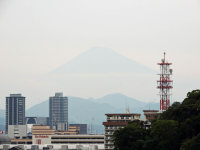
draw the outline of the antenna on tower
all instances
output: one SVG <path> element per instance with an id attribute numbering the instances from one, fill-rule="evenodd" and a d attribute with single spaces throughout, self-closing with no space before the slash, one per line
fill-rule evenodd
<path id="1" fill-rule="evenodd" d="M 166 60 L 166 54 L 164 51 L 164 58 L 161 63 L 158 63 L 159 66 L 160 64 L 160 75 L 159 73 L 160 78 L 157 82 L 158 84 L 157 88 L 160 89 L 159 96 L 160 94 L 160 111 L 164 111 L 167 110 L 170 105 L 170 98 L 171 100 L 170 95 L 171 97 L 170 89 L 174 88 L 173 87 L 173 81 L 170 79 L 172 74 L 172 69 L 170 69 L 170 65 L 172 65 L 172 63 L 168 63 Z"/>
<path id="2" fill-rule="evenodd" d="M 165 57 L 166 53 L 164 51 L 164 63 L 165 61 Z"/>
<path id="3" fill-rule="evenodd" d="M 130 114 L 130 110 L 128 105 L 126 108 L 126 114 Z"/>

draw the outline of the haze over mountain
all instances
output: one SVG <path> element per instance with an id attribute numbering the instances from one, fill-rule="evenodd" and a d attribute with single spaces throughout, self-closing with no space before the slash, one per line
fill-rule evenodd
<path id="1" fill-rule="evenodd" d="M 109 48 L 99 47 L 94 47 L 96 48 L 92 48 L 78 56 L 73 59 L 60 67 L 53 71 L 55 73 L 155 73 L 153 70 L 145 66 L 130 59 L 126 57 L 121 55 Z"/>
<path id="2" fill-rule="evenodd" d="M 141 113 L 142 115 L 144 109 L 159 109 L 159 103 L 146 103 L 124 95 L 119 93 L 115 94 L 110 94 L 100 98 L 94 99 L 87 99 L 75 97 L 69 97 L 68 106 L 69 112 L 69 123 L 85 123 L 89 125 L 92 123 L 96 128 L 95 130 L 100 133 L 103 133 L 103 129 L 102 122 L 105 121 L 105 114 L 108 113 L 125 113 L 125 110 L 127 106 L 130 108 L 130 112 L 133 113 Z M 47 100 L 43 102 L 32 107 L 26 111 L 26 116 L 42 116 L 46 117 L 49 116 L 49 104 L 48 106 L 49 101 Z"/>
<path id="3" fill-rule="evenodd" d="M 125 108 L 130 106 L 132 110 L 132 111 L 137 112 L 141 112 L 142 108 L 146 105 L 146 103 L 135 99 L 124 95 L 120 93 L 113 93 L 115 94 L 110 94 L 100 98 L 95 99 L 94 101 L 101 104 L 103 103 L 108 104 L 116 108 L 121 109 L 123 108 L 125 111 Z"/>
<path id="4" fill-rule="evenodd" d="M 127 96 L 120 93 L 116 93 L 112 94 L 106 95 L 97 99 L 91 98 L 88 99 L 70 96 L 68 98 L 68 107 L 69 123 L 85 123 L 89 125 L 93 124 L 93 128 L 99 133 L 103 133 L 103 129 L 102 122 L 105 121 L 105 114 L 108 113 L 125 113 L 126 108 L 129 107 L 130 111 L 130 113 L 139 113 L 143 114 L 142 110 L 147 109 L 154 109 L 158 110 L 159 108 L 159 103 L 148 102 L 144 102 Z M 37 104 L 26 110 L 26 116 L 28 117 L 32 116 L 41 117 L 48 117 L 49 115 L 49 100 L 46 100 L 42 102 L 38 104 Z M 5 110 L 0 110 L 0 118 L 1 120 L 0 125 L 0 129 L 4 129 L 5 125 Z"/>
<path id="5" fill-rule="evenodd" d="M 109 48 L 99 47 L 94 47 L 84 52 L 73 59 L 52 71 L 47 74 L 42 78 L 41 83 L 46 83 L 58 91 L 62 91 L 65 93 L 79 97 L 86 97 L 84 98 L 93 97 L 98 97 L 111 93 L 124 93 L 138 99 L 152 101 L 154 100 L 156 95 L 155 89 L 151 87 L 155 85 L 156 76 L 156 72 L 150 68 L 124 56 L 119 54 L 113 50 Z M 147 91 L 144 96 L 143 91 Z M 145 82 L 145 86 L 141 87 Z"/>
<path id="6" fill-rule="evenodd" d="M 200 54 L 200 27 L 200 4 L 199 0 L 190 1 L 184 0 L 172 0 L 160 1 L 156 0 L 142 1 L 136 1 L 132 0 L 124 1 L 109 0 L 93 1 L 89 0 L 79 1 L 68 1 L 64 0 L 56 1 L 51 0 L 35 1 L 5 1 L 0 1 L 1 14 L 0 25 L 0 51 L 1 49 L 0 62 L 1 73 L 0 82 L 0 98 L 2 101 L 1 109 L 5 109 L 5 97 L 12 93 L 22 93 L 27 99 L 27 108 L 40 102 L 46 99 L 57 91 L 62 91 L 67 95 L 73 95 L 79 97 L 99 97 L 111 93 L 122 93 L 141 100 L 148 101 L 157 100 L 156 80 L 159 77 L 154 73 L 148 76 L 145 74 L 134 75 L 131 70 L 136 69 L 129 66 L 129 70 L 121 68 L 121 71 L 130 72 L 123 76 L 114 69 L 106 70 L 96 69 L 89 64 L 91 71 L 84 64 L 82 69 L 78 68 L 74 70 L 67 65 L 66 73 L 62 76 L 56 72 L 49 80 L 50 74 L 53 70 L 71 60 L 83 52 L 92 47 L 100 46 L 112 48 L 115 51 L 131 59 L 146 65 L 154 70 L 160 70 L 156 64 L 162 59 L 164 50 L 167 54 L 167 59 L 173 63 L 174 74 L 173 78 L 174 82 L 173 97 L 174 101 L 182 101 L 188 91 L 199 88 L 200 80 L 200 70 L 195 67 Z M 76 72 L 82 72 L 85 74 L 73 74 Z M 107 59 L 104 55 L 99 60 Z M 117 73 L 103 73 L 108 71 Z M 62 72 L 61 67 L 57 72 Z M 99 71 L 101 75 L 94 73 Z M 77 65 L 72 65 L 75 69 Z"/>

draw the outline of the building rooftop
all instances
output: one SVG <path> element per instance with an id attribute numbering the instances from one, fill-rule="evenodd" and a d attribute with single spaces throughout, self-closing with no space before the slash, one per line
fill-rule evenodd
<path id="1" fill-rule="evenodd" d="M 10 94 L 10 97 L 22 97 L 22 94 Z"/>
<path id="2" fill-rule="evenodd" d="M 56 94 L 55 92 L 55 97 L 63 97 L 63 93 L 61 92 L 57 92 Z"/>
<path id="3" fill-rule="evenodd" d="M 159 112 L 159 110 L 143 110 L 143 112 Z"/>
<path id="4" fill-rule="evenodd" d="M 11 142 L 11 140 L 8 135 L 0 135 L 0 144 L 10 144 Z"/>
<path id="5" fill-rule="evenodd" d="M 140 116 L 142 114 L 132 113 L 120 113 L 116 114 L 104 114 L 108 116 L 108 115 L 112 115 L 112 116 L 116 115 L 116 116 L 120 115 L 124 115 L 129 116 L 136 115 Z"/>

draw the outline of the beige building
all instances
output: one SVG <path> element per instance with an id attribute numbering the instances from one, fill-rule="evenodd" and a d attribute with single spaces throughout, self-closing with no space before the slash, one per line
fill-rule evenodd
<path id="1" fill-rule="evenodd" d="M 27 136 L 27 126 L 25 125 L 8 125 L 8 136 L 12 139 L 16 138 L 20 138 L 20 139 L 25 136 Z"/>
<path id="2" fill-rule="evenodd" d="M 134 120 L 140 120 L 140 118 L 141 114 L 126 113 L 124 114 L 105 114 L 107 118 L 106 120 L 108 121 L 104 122 L 103 121 L 104 129 L 104 133 L 105 135 L 104 140 L 104 144 L 105 150 L 112 150 L 114 149 L 113 140 L 113 135 L 115 131 L 121 128 L 124 128 L 127 124 L 128 126 L 128 122 L 130 122 Z"/>
<path id="3" fill-rule="evenodd" d="M 32 144 L 43 145 L 68 145 L 70 147 L 77 146 L 88 147 L 93 145 L 97 145 L 99 148 L 104 149 L 104 135 L 34 135 L 32 140 Z"/>
<path id="4" fill-rule="evenodd" d="M 91 144 L 92 145 L 99 145 L 101 148 L 104 143 L 104 135 L 68 135 L 68 131 L 62 132 L 61 131 L 59 132 L 52 129 L 50 129 L 50 126 L 40 125 L 33 125 L 32 132 L 32 144 L 44 145 L 45 144 L 57 144 L 82 145 L 84 146 L 85 145 L 87 146 Z M 77 133 L 78 127 L 75 127 L 71 126 L 71 133 Z"/>
<path id="5" fill-rule="evenodd" d="M 69 128 L 67 132 L 68 135 L 76 135 L 80 133 L 80 127 L 76 126 L 69 126 Z"/>
<path id="6" fill-rule="evenodd" d="M 50 139 L 51 139 L 50 135 L 54 135 L 55 133 L 56 132 L 52 129 L 50 129 L 50 126 L 44 125 L 33 125 L 32 130 L 32 143 L 35 144 L 50 144 Z"/>

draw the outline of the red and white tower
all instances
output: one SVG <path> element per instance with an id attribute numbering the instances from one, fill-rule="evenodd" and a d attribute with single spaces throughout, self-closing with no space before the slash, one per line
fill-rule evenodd
<path id="1" fill-rule="evenodd" d="M 157 81 L 158 84 L 157 88 L 160 89 L 159 96 L 160 94 L 160 111 L 163 111 L 167 110 L 170 105 L 170 101 L 171 97 L 169 96 L 171 96 L 170 89 L 171 89 L 174 87 L 172 86 L 173 82 L 170 78 L 172 74 L 172 69 L 170 69 L 170 65 L 172 65 L 172 63 L 167 62 L 165 58 L 165 52 L 164 55 L 164 59 L 160 60 L 163 62 L 157 64 L 160 65 L 160 74 L 157 74 L 160 76 L 160 80 Z"/>

